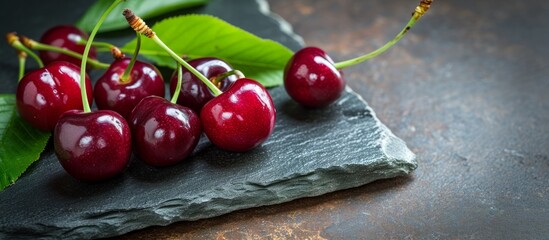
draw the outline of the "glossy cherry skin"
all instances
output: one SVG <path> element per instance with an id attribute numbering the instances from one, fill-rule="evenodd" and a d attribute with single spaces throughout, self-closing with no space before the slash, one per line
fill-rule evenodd
<path id="1" fill-rule="evenodd" d="M 18 85 L 16 92 L 16 105 L 20 116 L 34 127 L 43 131 L 52 131 L 61 115 L 66 111 L 74 109 L 83 109 L 80 85 L 80 67 L 67 62 L 54 62 L 42 68 L 27 73 L 21 80 Z M 92 83 L 86 74 L 86 91 L 91 93 L 92 89 Z M 87 100 L 91 103 L 93 99 L 90 93 Z"/>
<path id="2" fill-rule="evenodd" d="M 229 151 L 236 152 L 245 152 L 251 150 L 265 141 L 271 134 L 274 128 L 276 115 L 276 111 L 271 97 L 267 90 L 259 83 L 251 79 L 243 78 L 237 81 L 225 92 L 210 101 L 202 108 L 200 116 L 202 121 L 203 130 L 210 141 L 219 148 Z"/>
<path id="3" fill-rule="evenodd" d="M 286 65 L 284 72 L 284 86 L 289 96 L 297 102 L 306 107 L 316 108 L 326 106 L 338 99 L 341 95 L 345 87 L 346 82 L 342 75 L 342 73 L 335 68 L 333 60 L 321 49 L 314 47 L 307 47 L 296 52 Z"/>
<path id="4" fill-rule="evenodd" d="M 183 69 L 182 82 L 180 94 L 177 100 L 177 103 L 190 108 L 196 112 L 199 113 L 204 104 L 205 104 L 210 100 L 214 98 L 214 95 L 203 82 L 190 72 L 184 68 Z M 191 60 L 188 63 L 201 73 L 207 78 L 211 80 L 215 79 L 220 75 L 233 70 L 233 69 L 229 64 L 222 60 L 217 58 L 208 57 L 206 58 L 199 58 Z M 217 86 L 221 91 L 227 90 L 238 78 L 236 75 L 231 75 L 220 80 Z M 177 73 L 175 72 L 172 76 L 170 84 L 170 90 L 171 96 L 173 96 L 177 85 Z"/>
<path id="5" fill-rule="evenodd" d="M 72 110 L 63 114 L 55 128 L 54 133 L 54 150 L 59 161 L 68 174 L 77 179 L 85 181 L 99 181 L 113 177 L 123 172 L 128 164 L 131 154 L 131 136 L 130 129 L 125 119 L 116 112 L 108 110 L 101 110 L 85 113 L 80 110 Z"/>
<path id="6" fill-rule="evenodd" d="M 107 109 L 115 111 L 121 114 L 124 118 L 128 119 L 133 108 L 145 97 L 153 95 L 164 97 L 165 93 L 165 88 L 162 76 L 156 67 L 148 63 L 140 61 L 136 61 L 130 75 L 129 81 L 123 82 L 121 78 L 130 61 L 129 57 L 123 59 L 115 60 L 101 77 L 97 81 L 94 88 L 94 96 L 98 109 Z"/>
<path id="7" fill-rule="evenodd" d="M 42 35 L 40 41 L 42 43 L 59 47 L 67 49 L 82 54 L 84 53 L 85 45 L 83 44 L 78 44 L 77 42 L 82 39 L 88 39 L 88 35 L 84 32 L 74 26 L 70 25 L 62 25 L 51 28 Z M 70 62 L 78 66 L 82 65 L 81 64 L 81 60 L 67 55 L 56 52 L 48 51 L 39 51 L 40 57 L 46 65 L 47 64 L 56 61 L 65 61 Z M 94 47 L 92 47 L 89 52 L 88 57 L 95 59 L 96 57 L 96 51 Z"/>
<path id="8" fill-rule="evenodd" d="M 190 109 L 173 103 L 163 98 L 155 96 L 150 96 L 143 99 L 132 111 L 129 122 L 132 133 L 133 145 L 134 153 L 147 164 L 160 167 L 173 165 L 183 161 L 191 154 L 198 143 L 202 132 L 200 119 L 197 114 Z"/>

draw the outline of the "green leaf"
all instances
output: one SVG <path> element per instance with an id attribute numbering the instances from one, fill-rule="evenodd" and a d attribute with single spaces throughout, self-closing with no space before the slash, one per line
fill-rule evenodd
<path id="1" fill-rule="evenodd" d="M 293 54 L 291 50 L 274 41 L 260 38 L 213 16 L 205 15 L 186 15 L 163 20 L 152 27 L 158 37 L 170 48 L 179 55 L 184 55 L 191 58 L 206 57 L 215 57 L 225 60 L 235 68 L 243 72 L 247 77 L 257 80 L 267 87 L 272 87 L 282 84 L 282 76 L 284 67 Z M 170 67 L 175 69 L 176 65 L 174 60 L 151 40 L 143 37 L 140 53 L 148 59 L 158 65 Z M 122 51 L 131 52 L 135 48 L 136 38 L 123 47 Z"/>
<path id="2" fill-rule="evenodd" d="M 0 94 L 0 191 L 17 180 L 22 173 L 35 161 L 39 159 L 40 153 L 44 150 L 51 133 L 42 132 L 32 127 L 19 117 L 15 104 L 15 94 Z"/>
<path id="3" fill-rule="evenodd" d="M 144 19 L 158 16 L 171 11 L 207 4 L 209 0 L 127 0 L 116 7 L 106 19 L 99 31 L 102 32 L 121 29 L 125 28 L 129 28 L 128 24 L 125 19 L 121 14 L 124 8 L 129 8 L 138 16 Z M 112 0 L 97 0 L 84 14 L 76 24 L 77 27 L 87 32 L 91 31 L 104 11 L 112 4 Z"/>

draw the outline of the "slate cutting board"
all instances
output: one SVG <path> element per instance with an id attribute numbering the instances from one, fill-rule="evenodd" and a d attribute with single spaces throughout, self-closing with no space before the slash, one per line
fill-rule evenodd
<path id="1" fill-rule="evenodd" d="M 273 135 L 261 146 L 248 153 L 230 153 L 222 151 L 211 145 L 204 136 L 193 156 L 188 162 L 167 168 L 152 168 L 135 158 L 123 175 L 105 182 L 92 184 L 82 183 L 68 176 L 60 166 L 50 145 L 36 163 L 13 185 L 0 193 L 0 238 L 44 238 L 85 239 L 114 236 L 153 225 L 166 225 L 177 221 L 202 219 L 216 216 L 240 209 L 280 203 L 303 197 L 315 196 L 338 190 L 359 186 L 378 179 L 389 178 L 410 173 L 417 167 L 415 156 L 400 139 L 393 135 L 389 129 L 375 117 L 373 110 L 356 94 L 348 88 L 340 99 L 328 108 L 312 110 L 302 108 L 288 97 L 282 87 L 270 89 L 277 111 L 277 120 Z M 213 14 L 260 36 L 276 40 L 294 49 L 299 48 L 301 43 L 276 17 L 266 13 L 266 1 L 237 1 L 212 1 L 208 6 L 192 10 Z M 16 79 L 16 58 L 0 60 L 3 67 L 0 73 L 3 79 Z M 69 22 L 80 17 L 78 13 L 51 15 Z M 3 93 L 13 92 L 16 84 L 3 81 L 1 87 Z M 27 23 L 14 24 L 13 28 L 32 29 L 39 35 L 41 28 L 24 28 Z M 45 16 L 30 15 L 29 22 L 38 21 Z M 0 53 L 7 53 L 12 50 L 2 45 Z M 59 23 L 47 19 L 44 27 Z"/>

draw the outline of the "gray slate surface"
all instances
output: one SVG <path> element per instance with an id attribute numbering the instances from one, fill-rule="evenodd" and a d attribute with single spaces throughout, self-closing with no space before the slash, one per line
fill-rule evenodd
<path id="1" fill-rule="evenodd" d="M 0 237 L 36 237 L 91 238 L 112 236 L 153 225 L 166 225 L 176 221 L 209 218 L 240 209 L 280 203 L 303 197 L 315 196 L 338 190 L 359 186 L 378 179 L 389 178 L 409 173 L 417 167 L 415 155 L 376 118 L 374 112 L 350 88 L 340 100 L 327 108 L 318 110 L 304 109 L 291 100 L 281 87 L 271 91 L 278 112 L 275 130 L 269 140 L 260 147 L 248 153 L 228 153 L 214 147 L 206 139 L 202 139 L 195 156 L 185 163 L 170 168 L 152 168 L 135 159 L 123 175 L 110 181 L 96 184 L 82 183 L 67 175 L 60 166 L 51 150 L 46 151 L 43 158 L 22 178 L 13 186 L 0 193 Z"/>
<path id="2" fill-rule="evenodd" d="M 274 132 L 270 139 L 260 147 L 250 152 L 242 154 L 230 153 L 218 150 L 203 137 L 194 156 L 188 162 L 167 168 L 151 168 L 135 158 L 123 176 L 104 182 L 95 184 L 82 183 L 68 176 L 60 166 L 50 145 L 39 160 L 13 185 L 0 193 L 0 239 L 29 238 L 41 237 L 45 238 L 84 239 L 114 236 L 153 225 L 165 225 L 178 221 L 213 217 L 240 209 L 280 203 L 303 197 L 315 196 L 334 191 L 359 186 L 376 180 L 407 174 L 417 167 L 415 156 L 400 139 L 396 137 L 376 118 L 374 113 L 361 98 L 349 89 L 339 100 L 328 108 L 315 110 L 305 109 L 290 100 L 282 88 L 276 88 L 271 91 L 277 110 L 277 120 Z M 214 14 L 261 36 L 275 39 L 295 49 L 300 44 L 287 32 L 283 32 L 275 20 L 257 11 L 259 4 L 254 1 L 241 1 L 246 3 L 238 15 L 231 16 L 222 1 L 213 1 L 209 6 L 198 11 Z M 15 84 L 2 82 L 2 92 L 12 92 Z M 16 68 L 1 69 L 2 76 L 16 75 Z M 10 66 L 17 61 L 0 60 L 4 66 Z M 1 52 L 7 52 L 6 46 L 2 46 Z M 247 21 L 237 19 L 255 19 Z"/>

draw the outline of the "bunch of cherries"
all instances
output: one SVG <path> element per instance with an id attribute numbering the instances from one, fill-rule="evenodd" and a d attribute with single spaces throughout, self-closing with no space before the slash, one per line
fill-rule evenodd
<path id="1" fill-rule="evenodd" d="M 46 31 L 39 42 L 8 33 L 8 42 L 18 50 L 21 56 L 31 55 L 38 61 L 40 68 L 21 76 L 16 95 L 16 104 L 20 116 L 31 125 L 43 131 L 53 131 L 55 152 L 60 163 L 69 174 L 78 179 L 86 181 L 97 181 L 110 178 L 123 172 L 129 162 L 132 151 L 136 156 L 152 166 L 167 166 L 177 164 L 191 155 L 203 132 L 214 145 L 224 150 L 236 152 L 246 152 L 258 146 L 268 139 L 275 125 L 276 112 L 270 93 L 257 81 L 246 78 L 222 59 L 211 57 L 199 58 L 186 62 L 168 48 L 142 20 L 127 9 L 123 13 L 130 25 L 138 34 L 138 43 L 131 59 L 114 50 L 115 60 L 109 65 L 97 62 L 93 39 L 104 18 L 122 0 L 117 0 L 104 14 L 89 36 L 73 26 L 58 26 Z M 284 72 L 284 86 L 291 98 L 306 107 L 324 107 L 338 99 L 346 85 L 340 70 L 376 56 L 397 42 L 423 14 L 429 7 L 431 0 L 422 0 L 409 23 L 397 37 L 380 49 L 359 58 L 336 64 L 320 48 L 308 47 L 297 52 L 288 63 Z M 148 63 L 136 60 L 139 50 L 141 34 L 149 37 L 172 56 L 179 65 L 170 82 L 171 101 L 164 98 L 165 93 L 164 80 L 156 67 Z M 91 68 L 108 68 L 96 82 L 93 88 L 89 77 L 85 71 Z M 91 111 L 90 106 L 94 99 L 99 110 Z M 30 49 L 39 50 L 40 57 L 35 56 Z"/>

